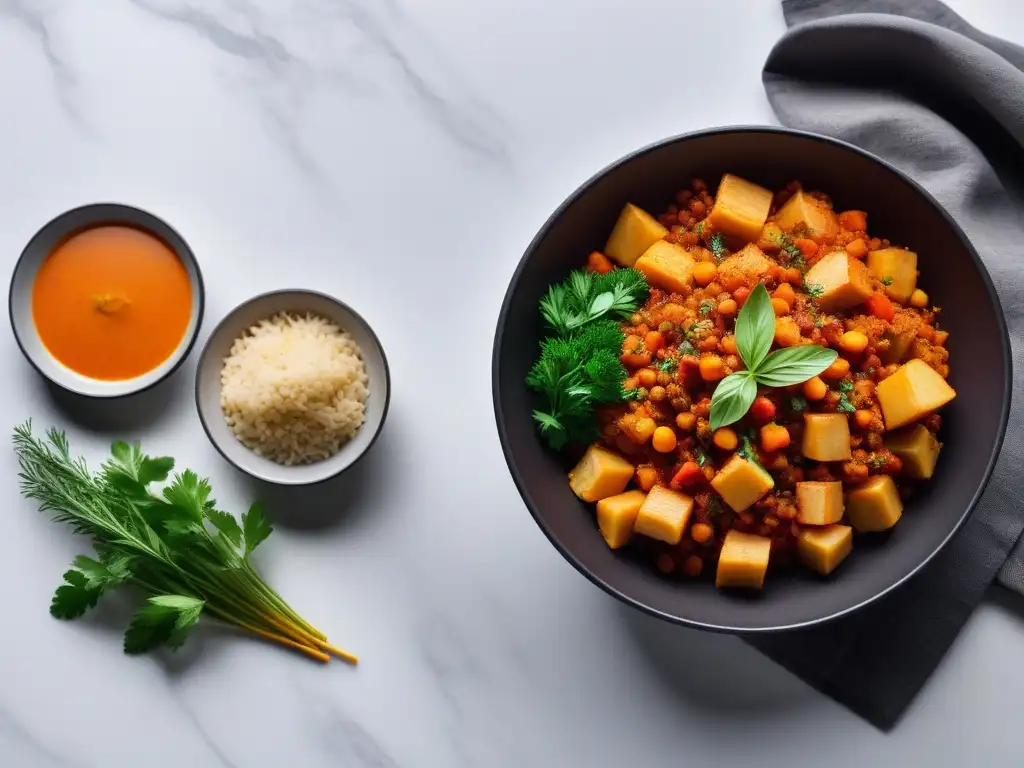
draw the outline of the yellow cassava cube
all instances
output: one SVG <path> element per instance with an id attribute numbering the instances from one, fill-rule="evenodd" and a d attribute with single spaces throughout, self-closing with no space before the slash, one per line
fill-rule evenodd
<path id="1" fill-rule="evenodd" d="M 631 267 L 650 246 L 668 234 L 668 230 L 644 210 L 628 202 L 623 209 L 605 246 L 604 253 L 610 258 L 627 267 Z"/>
<path id="2" fill-rule="evenodd" d="M 846 558 L 852 549 L 853 539 L 852 530 L 849 526 L 834 524 L 818 528 L 803 528 L 797 539 L 797 551 L 799 559 L 811 569 L 823 575 L 828 575 Z"/>
<path id="3" fill-rule="evenodd" d="M 693 281 L 693 269 L 695 262 L 688 252 L 680 245 L 660 240 L 648 248 L 633 266 L 645 275 L 650 285 L 670 292 L 687 293 Z"/>
<path id="4" fill-rule="evenodd" d="M 723 260 L 718 267 L 717 279 L 727 291 L 733 291 L 744 285 L 752 286 L 761 281 L 769 273 L 772 263 L 755 244 L 749 243 L 739 251 Z"/>
<path id="5" fill-rule="evenodd" d="M 694 502 L 693 498 L 683 493 L 661 486 L 655 485 L 647 495 L 639 511 L 634 524 L 634 532 L 671 544 L 678 544 L 687 525 L 693 509 Z"/>
<path id="6" fill-rule="evenodd" d="M 844 509 L 842 482 L 833 482 L 802 481 L 796 483 L 796 496 L 798 512 L 797 519 L 799 523 L 818 526 L 827 525 L 838 522 L 842 517 Z"/>
<path id="7" fill-rule="evenodd" d="M 861 304 L 873 294 L 873 286 L 869 270 L 863 263 L 849 256 L 845 250 L 838 250 L 828 254 L 807 271 L 804 282 L 810 286 L 820 286 L 821 294 L 816 300 L 819 307 L 826 312 L 835 312 Z"/>
<path id="8" fill-rule="evenodd" d="M 589 447 L 581 460 L 569 473 L 569 484 L 574 493 L 581 499 L 588 502 L 594 502 L 621 493 L 633 477 L 634 467 L 630 462 L 618 455 L 594 443 Z"/>
<path id="9" fill-rule="evenodd" d="M 824 200 L 812 196 L 800 189 L 783 206 L 774 217 L 775 222 L 783 229 L 791 232 L 802 227 L 810 238 L 828 243 L 834 240 L 839 231 L 838 218 L 832 209 Z"/>
<path id="10" fill-rule="evenodd" d="M 774 487 L 774 481 L 770 474 L 753 462 L 735 453 L 715 475 L 711 482 L 713 488 L 734 511 L 740 512 L 750 507 Z"/>
<path id="11" fill-rule="evenodd" d="M 850 492 L 847 500 L 846 511 L 849 522 L 858 532 L 884 531 L 893 527 L 902 515 L 903 507 L 896 485 L 890 475 L 876 475 Z"/>
<path id="12" fill-rule="evenodd" d="M 924 324 L 918 312 L 895 305 L 893 318 L 882 337 L 889 345 L 887 349 L 880 349 L 878 353 L 881 360 L 885 365 L 896 363 L 902 363 L 912 348 L 913 342 L 918 336 L 918 331 Z"/>
<path id="13" fill-rule="evenodd" d="M 720 554 L 716 576 L 716 587 L 743 587 L 761 589 L 769 561 L 771 545 L 771 539 L 734 530 L 730 530 L 726 535 Z"/>
<path id="14" fill-rule="evenodd" d="M 732 174 L 724 174 L 720 182 L 712 209 L 708 216 L 708 220 L 712 227 L 728 236 L 745 242 L 757 240 L 768 216 L 773 196 L 769 190 Z"/>
<path id="15" fill-rule="evenodd" d="M 885 439 L 885 447 L 901 460 L 903 474 L 916 479 L 928 479 L 932 477 L 941 446 L 933 434 L 924 425 L 916 424 L 888 434 Z"/>
<path id="16" fill-rule="evenodd" d="M 805 426 L 802 444 L 802 452 L 805 457 L 818 461 L 845 461 L 851 459 L 850 431 L 847 417 L 843 414 L 814 414 L 806 413 L 804 416 Z"/>
<path id="17" fill-rule="evenodd" d="M 876 391 L 883 413 L 887 430 L 893 430 L 918 420 L 946 404 L 955 398 L 956 394 L 952 387 L 938 373 L 922 360 L 915 358 L 902 365 L 895 373 L 878 383 Z"/>
<path id="18" fill-rule="evenodd" d="M 915 289 L 918 275 L 917 266 L 918 257 L 915 252 L 899 248 L 887 248 L 874 251 L 870 251 L 867 255 L 867 265 L 869 269 L 886 287 L 886 292 L 889 297 L 901 303 L 906 303 Z"/>
<path id="19" fill-rule="evenodd" d="M 631 538 L 638 513 L 646 497 L 645 492 L 638 490 L 632 490 L 602 499 L 597 502 L 597 517 L 599 529 L 609 548 L 616 549 L 625 545 Z"/>

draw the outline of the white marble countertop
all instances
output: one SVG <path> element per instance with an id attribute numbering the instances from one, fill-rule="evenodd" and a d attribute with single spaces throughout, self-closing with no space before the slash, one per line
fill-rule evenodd
<path id="1" fill-rule="evenodd" d="M 29 236 L 53 214 L 101 199 L 130 202 L 165 217 L 189 239 L 206 273 L 208 300 L 203 337 L 231 307 L 257 292 L 284 286 L 320 287 L 349 301 L 377 328 L 391 359 L 395 387 L 389 424 L 370 458 L 331 490 L 265 493 L 279 524 L 260 561 L 269 579 L 299 610 L 364 659 L 360 667 L 322 666 L 250 639 L 208 628 L 175 655 L 129 658 L 119 648 L 127 607 L 115 601 L 74 624 L 52 620 L 46 606 L 69 560 L 86 546 L 18 498 L 13 453 L 0 451 L 0 490 L 6 503 L 0 575 L 0 766 L 181 766 L 276 767 L 734 765 L 1019 765 L 1024 736 L 1018 722 L 1024 684 L 1024 622 L 995 599 L 982 607 L 897 730 L 885 736 L 737 641 L 669 626 L 623 607 L 584 580 L 550 546 L 524 509 L 502 460 L 491 413 L 489 356 L 500 299 L 522 250 L 551 210 L 592 171 L 648 141 L 703 126 L 774 121 L 760 83 L 760 66 L 784 25 L 773 0 L 717 0 L 700 4 L 657 1 L 418 0 L 0 0 L 0 249 L 10 269 Z M 237 510 L 261 492 L 220 460 L 199 428 L 191 391 L 195 354 L 170 384 L 137 406 L 79 407 L 53 395 L 22 359 L 9 331 L 0 335 L 2 409 L 9 423 L 28 417 L 68 427 L 75 448 L 96 459 L 114 436 L 133 437 L 212 476 L 217 498 Z M 1024 22 L 1013 0 L 958 0 L 951 4 L 982 28 L 1024 42 Z"/>

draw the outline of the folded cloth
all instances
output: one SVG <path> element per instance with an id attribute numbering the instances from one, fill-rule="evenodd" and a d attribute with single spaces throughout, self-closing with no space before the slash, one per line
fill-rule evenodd
<path id="1" fill-rule="evenodd" d="M 1024 48 L 977 31 L 938 0 L 782 0 L 789 31 L 770 53 L 762 74 L 770 102 L 783 124 L 840 138 L 883 157 L 926 187 L 956 219 L 981 255 L 997 287 L 1010 331 L 1015 371 L 1021 371 L 1024 300 L 1024 202 Z M 1022 378 L 1014 376 L 1012 407 L 1006 439 L 990 485 L 960 533 L 915 577 L 881 601 L 821 627 L 747 639 L 761 651 L 880 728 L 891 729 L 926 682 L 997 575 L 1001 583 L 1024 594 L 1024 544 L 1017 544 L 1024 526 L 1024 510 L 1014 476 L 1024 457 Z"/>

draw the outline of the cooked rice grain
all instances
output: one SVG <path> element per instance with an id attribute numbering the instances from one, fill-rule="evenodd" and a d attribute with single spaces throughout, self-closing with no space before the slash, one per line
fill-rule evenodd
<path id="1" fill-rule="evenodd" d="M 350 336 L 329 320 L 310 314 L 280 313 L 249 328 L 235 341 L 224 364 L 221 376 L 221 404 L 227 424 L 242 443 L 258 454 L 283 465 L 307 464 L 329 458 L 355 435 L 364 422 L 368 388 L 368 378 L 361 351 Z"/>

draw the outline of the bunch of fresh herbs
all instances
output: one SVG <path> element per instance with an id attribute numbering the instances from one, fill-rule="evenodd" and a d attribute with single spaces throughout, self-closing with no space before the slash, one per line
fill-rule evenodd
<path id="1" fill-rule="evenodd" d="M 114 442 L 111 457 L 93 474 L 81 458 L 72 458 L 64 432 L 48 429 L 45 441 L 33 436 L 30 421 L 14 429 L 14 445 L 20 467 L 21 493 L 58 521 L 70 524 L 76 533 L 91 537 L 97 557 L 77 556 L 53 598 L 49 611 L 57 618 L 74 619 L 93 607 L 104 593 L 123 585 L 133 585 L 144 592 L 147 598 L 132 619 L 124 638 L 124 652 L 137 655 L 163 645 L 175 649 L 182 645 L 204 614 L 327 662 L 329 652 L 354 663 L 356 658 L 328 643 L 325 636 L 299 616 L 257 573 L 249 556 L 273 532 L 258 502 L 240 520 L 217 507 L 208 481 L 189 470 L 171 476 L 174 459 L 143 455 L 139 443 Z"/>

